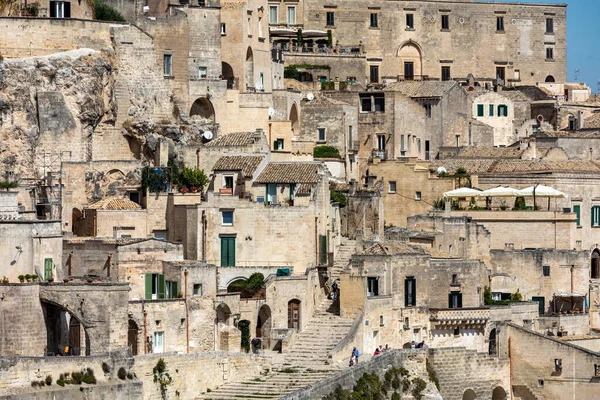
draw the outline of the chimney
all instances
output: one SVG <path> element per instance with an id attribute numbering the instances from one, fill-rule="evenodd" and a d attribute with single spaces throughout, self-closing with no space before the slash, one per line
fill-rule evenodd
<path id="1" fill-rule="evenodd" d="M 529 146 L 532 160 L 533 159 L 537 159 L 537 146 L 535 138 L 530 138 L 529 142 Z"/>
<path id="2" fill-rule="evenodd" d="M 584 129 L 584 115 L 583 111 L 579 111 L 578 125 L 578 129 Z"/>

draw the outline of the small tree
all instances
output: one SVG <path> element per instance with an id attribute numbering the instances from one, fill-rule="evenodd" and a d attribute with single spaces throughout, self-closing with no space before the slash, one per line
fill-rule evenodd
<path id="1" fill-rule="evenodd" d="M 328 30 L 327 31 L 327 44 L 329 48 L 331 48 L 333 47 L 333 43 L 332 30 L 330 29 Z"/>
<path id="2" fill-rule="evenodd" d="M 127 22 L 120 12 L 115 9 L 110 5 L 99 0 L 94 0 L 94 9 L 95 19 L 104 21 Z"/>
<path id="3" fill-rule="evenodd" d="M 163 399 L 166 399 L 167 395 L 167 387 L 173 382 L 172 378 L 168 372 L 167 366 L 163 358 L 160 358 L 156 365 L 153 369 L 153 377 L 154 383 L 158 383 L 161 393 Z"/>
<path id="4" fill-rule="evenodd" d="M 189 188 L 193 187 L 197 187 L 202 191 L 209 181 L 206 175 L 203 170 L 198 170 L 194 168 L 185 168 L 184 166 L 182 174 L 182 185 Z"/>
<path id="5" fill-rule="evenodd" d="M 302 47 L 303 45 L 303 34 L 302 29 L 298 29 L 297 34 L 297 43 L 298 47 Z"/>
<path id="6" fill-rule="evenodd" d="M 313 150 L 313 157 L 316 158 L 337 158 L 337 159 L 341 158 L 339 151 L 336 147 L 330 146 L 316 146 Z"/>

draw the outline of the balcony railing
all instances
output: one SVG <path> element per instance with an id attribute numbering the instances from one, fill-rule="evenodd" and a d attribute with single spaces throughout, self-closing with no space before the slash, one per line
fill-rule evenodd
<path id="1" fill-rule="evenodd" d="M 310 44 L 306 44 L 302 46 L 294 45 L 290 46 L 285 44 L 281 47 L 282 52 L 293 53 L 297 53 L 314 54 L 328 56 L 355 56 L 357 57 L 363 55 L 362 45 L 350 45 L 330 47 L 326 46 L 318 46 Z"/>
<path id="2" fill-rule="evenodd" d="M 233 193 L 233 189 L 231 188 L 220 188 L 219 190 L 219 194 L 222 195 L 232 195 Z"/>
<path id="3" fill-rule="evenodd" d="M 378 158 L 382 160 L 384 160 L 388 158 L 388 152 L 384 150 L 373 150 L 372 154 L 373 158 Z"/>
<path id="4" fill-rule="evenodd" d="M 490 318 L 490 310 L 487 308 L 458 308 L 456 309 L 430 309 L 430 321 L 434 322 L 436 325 L 441 326 L 466 325 L 484 325 Z"/>

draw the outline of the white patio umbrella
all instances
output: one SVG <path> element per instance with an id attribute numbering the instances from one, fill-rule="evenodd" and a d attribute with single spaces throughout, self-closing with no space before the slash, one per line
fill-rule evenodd
<path id="1" fill-rule="evenodd" d="M 518 191 L 518 196 L 527 197 L 533 197 L 534 203 L 534 210 L 536 206 L 536 197 L 548 197 L 548 211 L 550 208 L 550 198 L 567 198 L 568 196 L 564 193 L 553 188 L 543 185 L 539 184 L 537 185 L 531 186 L 524 189 Z"/>
<path id="2" fill-rule="evenodd" d="M 480 198 L 481 197 L 516 197 L 517 195 L 518 190 L 513 188 L 500 186 L 495 188 L 485 190 L 479 193 Z"/>
<path id="3" fill-rule="evenodd" d="M 457 198 L 470 197 L 474 197 L 478 196 L 481 191 L 476 189 L 469 188 L 463 187 L 464 188 L 460 188 L 447 192 L 444 193 L 443 196 L 449 198 Z"/>

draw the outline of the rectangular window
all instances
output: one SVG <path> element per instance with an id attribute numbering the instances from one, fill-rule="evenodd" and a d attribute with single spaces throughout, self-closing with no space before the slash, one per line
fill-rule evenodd
<path id="1" fill-rule="evenodd" d="M 496 76 L 498 80 L 504 81 L 505 79 L 505 68 L 503 67 L 496 67 Z"/>
<path id="2" fill-rule="evenodd" d="M 552 60 L 554 59 L 553 54 L 553 48 L 548 47 L 550 48 L 546 48 L 546 59 L 548 60 Z"/>
<path id="3" fill-rule="evenodd" d="M 421 152 L 421 140 L 419 137 L 417 140 L 418 152 L 419 155 Z"/>
<path id="4" fill-rule="evenodd" d="M 391 193 L 396 193 L 396 181 L 390 181 L 389 184 L 389 188 L 388 192 Z"/>
<path id="5" fill-rule="evenodd" d="M 401 152 L 404 152 L 405 150 L 405 137 L 406 136 L 402 135 L 400 137 L 400 144 Z"/>
<path id="6" fill-rule="evenodd" d="M 370 297 L 378 296 L 379 294 L 379 290 L 378 286 L 379 280 L 377 277 L 367 277 L 367 296 Z"/>
<path id="7" fill-rule="evenodd" d="M 163 353 L 164 349 L 164 332 L 154 332 L 153 349 L 153 353 Z"/>
<path id="8" fill-rule="evenodd" d="M 543 268 L 543 276 L 545 277 L 549 277 L 550 275 L 550 266 L 548 265 L 544 265 Z"/>
<path id="9" fill-rule="evenodd" d="M 440 28 L 443 30 L 449 30 L 449 15 L 442 15 L 441 18 L 442 27 Z"/>
<path id="10" fill-rule="evenodd" d="M 374 100 L 374 111 L 377 112 L 385 112 L 385 99 L 384 94 L 376 94 L 373 96 Z"/>
<path id="11" fill-rule="evenodd" d="M 224 176 L 224 188 L 229 189 L 233 189 L 233 183 L 234 177 L 232 176 Z"/>
<path id="12" fill-rule="evenodd" d="M 500 32 L 504 32 L 504 17 L 502 16 L 498 16 L 497 19 L 497 31 Z"/>
<path id="13" fill-rule="evenodd" d="M 274 150 L 284 150 L 284 139 L 276 139 L 274 143 Z"/>
<path id="14" fill-rule="evenodd" d="M 429 103 L 424 103 L 423 106 L 425 111 L 425 115 L 427 118 L 431 118 L 432 105 Z"/>
<path id="15" fill-rule="evenodd" d="M 430 160 L 430 142 L 429 140 L 425 140 L 425 160 Z"/>
<path id="16" fill-rule="evenodd" d="M 514 78 L 516 81 L 520 81 L 520 70 L 514 70 Z"/>
<path id="17" fill-rule="evenodd" d="M 328 26 L 333 27 L 335 24 L 335 19 L 334 12 L 327 12 L 326 15 L 326 26 Z"/>
<path id="18" fill-rule="evenodd" d="M 483 117 L 484 115 L 484 105 L 482 104 L 478 104 L 477 107 L 477 116 L 479 117 Z"/>
<path id="19" fill-rule="evenodd" d="M 236 264 L 235 256 L 236 250 L 236 237 L 221 237 L 221 267 L 230 266 L 235 266 Z"/>
<path id="20" fill-rule="evenodd" d="M 371 13 L 370 16 L 370 27 L 373 28 L 378 28 L 378 14 L 376 13 Z"/>
<path id="21" fill-rule="evenodd" d="M 370 95 L 360 96 L 361 107 L 361 111 L 364 112 L 371 112 L 372 110 L 372 104 L 371 97 Z"/>
<path id="22" fill-rule="evenodd" d="M 175 281 L 166 281 L 166 298 L 177 298 L 178 294 L 178 283 Z"/>
<path id="23" fill-rule="evenodd" d="M 226 35 L 226 23 L 221 23 L 221 35 Z"/>
<path id="24" fill-rule="evenodd" d="M 553 26 L 553 18 L 546 18 L 546 34 L 550 34 L 554 33 Z"/>
<path id="25" fill-rule="evenodd" d="M 163 57 L 163 75 L 166 76 L 172 76 L 172 55 L 170 54 L 164 54 Z"/>
<path id="26" fill-rule="evenodd" d="M 317 128 L 318 133 L 317 140 L 319 142 L 325 142 L 326 140 L 326 128 Z"/>
<path id="27" fill-rule="evenodd" d="M 165 275 L 157 273 L 153 274 L 145 274 L 145 300 L 161 299 L 165 298 L 166 292 L 166 284 Z"/>
<path id="28" fill-rule="evenodd" d="M 492 117 L 494 116 L 494 106 L 495 105 L 491 104 L 489 106 L 489 116 Z"/>
<path id="29" fill-rule="evenodd" d="M 380 151 L 385 151 L 386 138 L 385 135 L 377 135 L 377 149 Z"/>
<path id="30" fill-rule="evenodd" d="M 579 227 L 581 226 L 581 221 L 580 217 L 581 211 L 580 213 L 581 206 L 579 205 L 573 205 L 573 211 L 576 215 L 577 221 L 576 226 Z"/>
<path id="31" fill-rule="evenodd" d="M 406 29 L 414 29 L 414 15 L 412 14 L 406 14 Z"/>
<path id="32" fill-rule="evenodd" d="M 406 277 L 405 280 L 405 306 L 407 307 L 416 306 L 416 279 L 413 277 Z"/>
<path id="33" fill-rule="evenodd" d="M 202 296 L 202 284 L 200 283 L 195 283 L 193 286 L 193 295 L 196 296 Z"/>
<path id="34" fill-rule="evenodd" d="M 422 192 L 418 191 L 415 194 L 415 200 L 419 201 L 422 200 Z"/>
<path id="35" fill-rule="evenodd" d="M 451 75 L 450 71 L 451 71 L 449 66 L 442 66 L 441 70 L 442 80 L 443 81 L 447 81 L 451 79 Z"/>
<path id="36" fill-rule="evenodd" d="M 277 24 L 278 22 L 278 6 L 274 6 L 273 5 L 269 6 L 269 23 L 272 24 Z"/>
<path id="37" fill-rule="evenodd" d="M 370 66 L 370 82 L 373 83 L 379 83 L 379 67 L 377 66 Z"/>
<path id="38" fill-rule="evenodd" d="M 407 149 L 410 153 L 411 147 L 411 135 L 409 135 L 411 134 L 407 135 Z"/>
<path id="39" fill-rule="evenodd" d="M 50 1 L 50 18 L 70 18 L 70 2 L 58 1 Z"/>
<path id="40" fill-rule="evenodd" d="M 348 76 L 347 78 L 347 82 L 350 84 L 356 84 L 356 77 L 352 76 Z"/>
<path id="41" fill-rule="evenodd" d="M 207 77 L 207 67 L 201 66 L 199 68 L 199 78 L 202 79 L 206 79 Z"/>
<path id="42" fill-rule="evenodd" d="M 507 117 L 508 115 L 508 106 L 506 105 L 499 105 L 498 108 L 498 117 Z"/>
<path id="43" fill-rule="evenodd" d="M 414 80 L 414 63 L 412 62 L 404 62 L 404 78 L 405 80 L 410 81 Z"/>
<path id="44" fill-rule="evenodd" d="M 51 258 L 45 258 L 44 261 L 44 280 L 47 281 L 53 277 L 53 259 Z"/>
<path id="45" fill-rule="evenodd" d="M 449 308 L 462 308 L 462 293 L 461 293 L 457 291 L 454 291 L 449 293 Z"/>
<path id="46" fill-rule="evenodd" d="M 232 211 L 222 211 L 222 225 L 226 225 L 229 226 L 233 225 L 234 217 L 234 212 Z"/>
<path id="47" fill-rule="evenodd" d="M 290 24 L 296 24 L 296 8 L 295 6 L 291 6 L 287 8 L 287 23 Z"/>
<path id="48" fill-rule="evenodd" d="M 593 206 L 591 210 L 591 226 L 594 227 L 600 227 L 600 206 Z"/>

